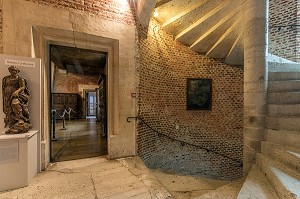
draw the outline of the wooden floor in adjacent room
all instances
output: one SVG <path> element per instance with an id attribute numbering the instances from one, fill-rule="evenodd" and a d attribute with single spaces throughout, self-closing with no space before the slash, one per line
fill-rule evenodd
<path id="1" fill-rule="evenodd" d="M 62 161 L 78 159 L 93 157 L 98 156 L 107 155 L 107 140 L 102 131 L 98 122 L 96 122 L 96 118 L 86 118 L 88 119 L 72 120 L 66 120 L 65 125 L 66 130 L 63 130 L 63 125 L 62 120 L 57 120 L 56 125 L 55 138 L 56 136 L 57 141 L 52 141 L 52 161 L 56 162 L 58 161 Z"/>

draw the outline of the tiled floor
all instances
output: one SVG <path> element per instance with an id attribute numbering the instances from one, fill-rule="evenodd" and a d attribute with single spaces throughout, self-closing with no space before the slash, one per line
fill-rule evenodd
<path id="1" fill-rule="evenodd" d="M 92 158 L 54 163 L 48 168 L 48 170 L 37 174 L 30 184 L 29 186 L 9 191 L 0 192 L 0 199 L 54 199 L 125 199 L 129 198 L 134 199 L 171 199 L 173 198 L 169 193 L 155 178 L 148 169 L 147 169 L 139 158 L 131 158 L 116 160 L 107 160 L 103 157 L 95 157 Z"/>
<path id="2" fill-rule="evenodd" d="M 56 127 L 56 136 L 57 141 L 52 141 L 52 161 L 62 161 L 93 157 L 98 156 L 107 155 L 107 142 L 106 138 L 101 131 L 100 124 L 96 122 L 96 118 L 87 118 L 89 119 L 71 120 L 66 120 L 65 125 L 66 129 L 63 130 L 62 120 L 57 120 Z"/>
<path id="3" fill-rule="evenodd" d="M 164 172 L 159 170 L 152 171 L 147 168 L 139 157 L 130 158 L 115 160 L 107 160 L 103 155 L 107 155 L 107 143 L 106 138 L 102 136 L 100 129 L 94 118 L 90 118 L 83 120 L 72 120 L 66 122 L 66 130 L 61 130 L 63 124 L 59 121 L 56 126 L 56 133 L 57 141 L 53 142 L 53 154 L 57 163 L 51 163 L 46 171 L 37 174 L 28 187 L 8 191 L 0 192 L 0 199 L 48 199 L 46 198 L 67 199 L 79 198 L 86 199 L 125 199 L 129 198 L 134 199 L 193 199 L 218 188 L 229 183 L 228 181 L 223 181 L 213 180 L 192 176 L 186 176 Z"/>
<path id="4" fill-rule="evenodd" d="M 96 157 L 91 158 L 52 163 L 50 164 L 47 170 L 37 174 L 27 187 L 0 192 L 0 199 L 85 199 L 196 199 L 200 198 L 211 199 L 234 199 L 237 197 L 227 197 L 231 195 L 237 195 L 239 189 L 230 187 L 226 187 L 229 182 L 224 181 L 212 180 L 204 178 L 192 176 L 185 176 L 176 174 L 166 173 L 158 170 L 152 171 L 147 168 L 139 157 L 135 157 L 115 160 L 108 160 L 104 157 Z M 227 189 L 221 193 L 217 192 L 217 197 L 213 191 L 220 187 Z"/>

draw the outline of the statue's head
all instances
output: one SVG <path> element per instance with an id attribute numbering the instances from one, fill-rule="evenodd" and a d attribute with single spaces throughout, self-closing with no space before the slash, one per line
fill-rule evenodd
<path id="1" fill-rule="evenodd" d="M 10 66 L 8 69 L 11 74 L 13 71 L 17 71 L 15 72 L 18 73 L 20 72 L 18 68 L 15 66 Z"/>

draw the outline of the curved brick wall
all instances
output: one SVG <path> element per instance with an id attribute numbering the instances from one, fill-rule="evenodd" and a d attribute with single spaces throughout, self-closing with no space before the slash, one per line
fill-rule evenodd
<path id="1" fill-rule="evenodd" d="M 140 43 L 139 47 L 140 53 L 140 64 L 139 107 L 139 115 L 143 117 L 146 122 L 155 129 L 177 139 L 183 140 L 196 145 L 201 145 L 233 158 L 242 159 L 243 127 L 243 70 L 239 68 L 234 67 L 223 64 L 218 60 L 208 58 L 191 51 L 186 46 L 174 41 L 172 37 L 159 28 L 158 24 L 152 20 L 148 31 L 141 29 L 139 31 Z M 219 155 L 171 140 L 164 136 L 159 136 L 144 125 L 140 125 L 138 131 L 138 153 L 150 168 L 159 168 L 184 173 L 200 175 L 220 179 L 233 179 L 242 176 L 242 169 L 239 164 L 232 161 Z M 213 82 L 212 97 L 212 111 L 202 110 L 186 111 L 186 78 L 211 78 Z M 176 123 L 180 129 L 175 129 Z"/>
<path id="2" fill-rule="evenodd" d="M 292 28 L 286 25 L 298 24 L 297 13 L 297 1 L 293 0 L 270 0 L 269 3 L 269 52 L 278 56 L 294 61 L 298 61 L 300 57 L 299 56 L 299 41 L 296 40 L 299 38 L 299 27 Z M 277 26 L 286 26 L 288 27 L 283 27 L 279 30 Z"/>

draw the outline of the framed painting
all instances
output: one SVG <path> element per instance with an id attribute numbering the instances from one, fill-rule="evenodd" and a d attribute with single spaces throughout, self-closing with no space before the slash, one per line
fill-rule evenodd
<path id="1" fill-rule="evenodd" d="M 188 78 L 187 81 L 187 110 L 211 110 L 212 102 L 212 79 L 204 79 Z"/>

